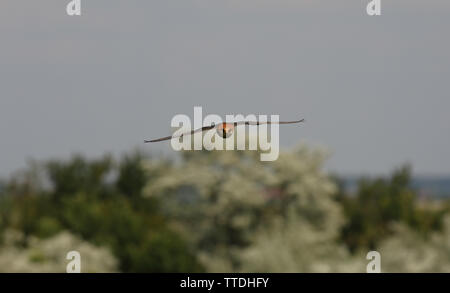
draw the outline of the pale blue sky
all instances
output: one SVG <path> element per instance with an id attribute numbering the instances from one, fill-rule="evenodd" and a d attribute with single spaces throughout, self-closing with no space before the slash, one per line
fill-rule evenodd
<path id="1" fill-rule="evenodd" d="M 303 127 L 283 127 L 280 134 L 281 146 L 289 147 L 301 141 L 328 147 L 333 153 L 327 164 L 327 169 L 347 173 L 384 173 L 405 162 L 411 162 L 415 172 L 422 174 L 450 174 L 450 2 L 437 0 L 422 1 L 410 0 L 383 1 L 382 17 L 370 17 L 365 14 L 366 1 L 260 0 L 156 0 L 146 1 L 82 0 L 82 17 L 70 17 L 65 15 L 65 6 L 70 0 L 2 0 L 0 6 L 0 174 L 4 176 L 24 166 L 26 159 L 64 158 L 77 151 L 94 157 L 107 152 L 120 153 L 139 147 L 159 153 L 170 154 L 170 144 L 142 145 L 143 139 L 168 135 L 173 114 L 183 113 L 193 116 L 193 106 L 202 106 L 206 114 L 279 114 L 282 119 L 306 118 L 307 122 Z"/>

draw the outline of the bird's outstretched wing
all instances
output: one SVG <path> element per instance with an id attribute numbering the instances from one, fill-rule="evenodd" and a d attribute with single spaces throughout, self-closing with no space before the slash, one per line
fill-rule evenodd
<path id="1" fill-rule="evenodd" d="M 291 124 L 303 122 L 306 120 L 302 119 L 301 120 L 291 121 L 280 121 L 276 122 L 268 121 L 264 122 L 254 121 L 246 121 L 234 122 L 234 126 L 241 125 L 254 125 L 271 124 Z"/>
<path id="2" fill-rule="evenodd" d="M 206 126 L 189 132 L 183 133 L 179 135 L 173 136 L 169 136 L 157 139 L 151 140 L 144 140 L 144 143 L 158 142 L 161 141 L 169 140 L 173 138 L 179 138 L 187 135 L 191 135 L 198 132 L 201 132 L 209 130 L 215 128 L 215 125 L 210 125 L 212 126 Z"/>

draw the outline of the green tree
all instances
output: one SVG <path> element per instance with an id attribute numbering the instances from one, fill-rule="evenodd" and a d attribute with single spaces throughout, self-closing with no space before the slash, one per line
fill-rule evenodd
<path id="1" fill-rule="evenodd" d="M 417 197 L 410 185 L 411 172 L 409 166 L 405 166 L 393 172 L 390 178 L 378 178 L 372 179 L 364 178 L 359 181 L 358 189 L 355 195 L 342 195 L 338 197 L 343 205 L 347 221 L 341 230 L 342 238 L 349 248 L 353 251 L 361 247 L 366 247 L 370 249 L 374 249 L 380 240 L 386 237 L 392 233 L 391 224 L 397 222 L 406 224 L 420 232 L 425 236 L 431 231 L 440 229 L 444 213 L 441 211 L 436 211 L 419 207 L 417 201 Z"/>

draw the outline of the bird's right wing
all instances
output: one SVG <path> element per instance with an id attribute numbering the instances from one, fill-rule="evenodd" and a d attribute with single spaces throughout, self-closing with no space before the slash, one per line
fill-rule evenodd
<path id="1" fill-rule="evenodd" d="M 173 135 L 171 136 L 163 137 L 158 139 L 150 140 L 144 140 L 144 143 L 158 142 L 161 141 L 169 140 L 173 138 L 178 138 L 189 135 L 193 135 L 194 133 L 206 131 L 215 128 L 215 125 L 210 125 L 212 126 L 207 126 L 193 130 L 189 132 L 184 133 L 174 136 Z"/>

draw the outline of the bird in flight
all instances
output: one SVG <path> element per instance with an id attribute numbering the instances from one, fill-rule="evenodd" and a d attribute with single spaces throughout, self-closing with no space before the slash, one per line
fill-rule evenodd
<path id="1" fill-rule="evenodd" d="M 235 127 L 239 125 L 251 125 L 274 124 L 292 124 L 297 123 L 304 122 L 304 118 L 300 120 L 292 121 L 285 121 L 273 122 L 269 121 L 265 122 L 249 121 L 243 121 L 231 123 L 225 123 L 227 122 L 217 124 L 217 125 L 213 124 L 210 126 L 206 126 L 184 133 L 174 136 L 169 136 L 151 140 L 145 140 L 144 143 L 149 143 L 162 141 L 169 140 L 173 138 L 180 138 L 189 135 L 193 135 L 194 133 L 207 131 L 212 129 L 216 129 L 218 135 L 224 138 L 230 137 L 233 132 Z"/>

